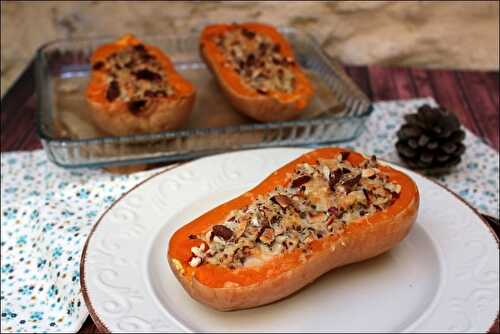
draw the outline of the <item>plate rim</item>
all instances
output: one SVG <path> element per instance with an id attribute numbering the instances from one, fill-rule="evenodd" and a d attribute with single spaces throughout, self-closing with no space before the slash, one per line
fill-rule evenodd
<path id="1" fill-rule="evenodd" d="M 86 239 L 80 260 L 80 286 L 83 298 L 91 319 L 99 331 L 105 333 L 112 333 L 100 318 L 93 306 L 86 287 L 85 278 L 85 265 L 86 255 L 89 243 L 97 227 L 110 210 L 134 190 L 152 179 L 172 170 L 202 159 L 208 159 L 229 154 L 237 154 L 240 152 L 257 151 L 273 149 L 293 149 L 308 150 L 308 148 L 296 147 L 280 147 L 278 148 L 272 148 L 256 149 L 232 151 L 192 160 L 187 162 L 183 162 L 167 166 L 163 169 L 146 178 L 135 185 L 125 192 L 104 211 L 94 225 Z M 500 240 L 493 229 L 479 211 L 452 190 L 425 175 L 411 169 L 411 171 L 442 188 L 468 207 L 472 210 L 473 214 L 479 218 L 481 223 L 485 226 L 487 231 L 492 235 L 497 244 L 497 247 L 500 248 Z M 492 320 L 487 333 L 493 332 L 500 320 L 500 309 L 498 309 L 496 318 Z M 394 165 L 398 168 L 407 169 L 406 167 L 381 159 L 382 162 L 390 165 Z"/>

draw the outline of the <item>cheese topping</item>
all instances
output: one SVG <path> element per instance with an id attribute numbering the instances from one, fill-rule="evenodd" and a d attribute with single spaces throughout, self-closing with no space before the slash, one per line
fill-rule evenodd
<path id="1" fill-rule="evenodd" d="M 226 219 L 200 235 L 189 236 L 204 241 L 199 247 L 193 247 L 190 265 L 196 267 L 205 263 L 226 266 L 231 269 L 246 266 L 259 266 L 269 258 L 299 248 L 307 255 L 311 242 L 339 232 L 348 224 L 371 215 L 390 206 L 397 197 L 401 189 L 400 185 L 389 181 L 389 177 L 378 169 L 378 163 L 375 157 L 364 161 L 358 166 L 354 166 L 346 159 L 349 152 L 343 152 L 333 159 L 320 159 L 316 165 L 302 164 L 297 166 L 286 187 L 278 187 L 265 196 L 260 196 L 247 207 L 232 211 Z"/>
<path id="2" fill-rule="evenodd" d="M 231 30 L 215 37 L 215 42 L 224 54 L 228 61 L 226 65 L 232 67 L 240 76 L 245 84 L 256 90 L 260 94 L 266 94 L 272 91 L 277 91 L 289 93 L 294 90 L 295 82 L 295 77 L 292 70 L 296 63 L 289 57 L 285 57 L 280 53 L 281 46 L 275 43 L 268 37 L 262 34 L 251 31 L 243 27 L 237 29 Z"/>

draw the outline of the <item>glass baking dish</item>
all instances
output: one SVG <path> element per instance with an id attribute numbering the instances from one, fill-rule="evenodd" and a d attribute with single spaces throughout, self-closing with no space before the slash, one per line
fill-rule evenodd
<path id="1" fill-rule="evenodd" d="M 189 123 L 182 129 L 157 133 L 115 137 L 99 132 L 85 116 L 84 109 L 88 108 L 84 95 L 90 69 L 89 58 L 95 48 L 104 43 L 113 41 L 115 37 L 107 38 L 59 40 L 46 44 L 38 50 L 36 64 L 36 91 L 38 98 L 38 133 L 50 160 L 60 166 L 68 168 L 85 167 L 104 167 L 114 165 L 128 165 L 183 160 L 226 151 L 277 146 L 297 146 L 327 144 L 351 140 L 360 134 L 365 120 L 373 110 L 369 100 L 334 61 L 323 53 L 317 42 L 309 35 L 291 28 L 284 27 L 279 29 L 292 44 L 298 61 L 308 74 L 315 86 L 315 95 L 309 107 L 304 111 L 299 119 L 283 122 L 259 123 L 243 116 L 232 108 L 219 90 L 215 80 L 200 58 L 198 52 L 199 31 L 180 36 L 155 35 L 137 36 L 147 43 L 161 48 L 170 56 L 178 72 L 192 82 L 197 89 L 197 98 Z"/>

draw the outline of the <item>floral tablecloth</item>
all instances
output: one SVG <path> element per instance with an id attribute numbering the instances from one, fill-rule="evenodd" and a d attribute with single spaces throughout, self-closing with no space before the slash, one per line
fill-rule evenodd
<path id="1" fill-rule="evenodd" d="M 48 161 L 44 151 L 2 153 L 1 161 L 1 332 L 77 332 L 88 315 L 80 290 L 79 273 L 80 256 L 86 239 L 93 225 L 101 214 L 123 193 L 158 170 L 137 173 L 130 175 L 111 175 L 98 170 L 85 170 L 73 171 L 61 169 Z M 467 130 L 466 142 L 467 150 L 457 170 L 451 174 L 436 179 L 457 193 L 480 211 L 498 217 L 499 203 L 499 157 L 497 152 Z M 401 124 L 403 114 L 410 112 L 423 103 L 436 104 L 430 99 L 420 99 L 376 103 L 374 112 L 366 124 L 366 130 L 359 138 L 343 145 L 389 161 L 400 162 L 394 149 L 395 133 Z"/>

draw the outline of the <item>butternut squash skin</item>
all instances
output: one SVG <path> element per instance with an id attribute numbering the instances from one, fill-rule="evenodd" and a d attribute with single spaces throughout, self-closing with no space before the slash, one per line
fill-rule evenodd
<path id="1" fill-rule="evenodd" d="M 188 264 L 191 254 L 191 247 L 200 245 L 201 241 L 188 239 L 188 235 L 200 233 L 221 222 L 232 210 L 244 207 L 251 202 L 259 195 L 268 193 L 279 185 L 284 186 L 290 181 L 289 176 L 298 164 L 305 163 L 314 164 L 318 158 L 332 158 L 344 150 L 337 148 L 321 148 L 306 154 L 280 168 L 251 190 L 211 210 L 177 230 L 170 239 L 167 257 L 171 268 L 177 278 L 191 297 L 218 310 L 225 311 L 250 308 L 270 303 L 282 299 L 312 282 L 323 274 L 338 267 L 372 258 L 389 250 L 405 238 L 416 219 L 419 205 L 419 194 L 415 183 L 406 175 L 388 166 L 381 166 L 380 170 L 388 174 L 390 181 L 397 183 L 401 186 L 400 194 L 390 207 L 369 216 L 347 224 L 341 232 L 311 242 L 312 253 L 304 259 L 300 257 L 301 253 L 298 249 L 272 258 L 259 267 L 244 267 L 232 270 L 222 266 L 204 264 L 193 268 Z M 347 160 L 356 165 L 365 159 L 361 154 L 351 152 Z"/>
<path id="2" fill-rule="evenodd" d="M 243 83 L 239 74 L 232 69 L 224 66 L 226 59 L 213 40 L 214 37 L 232 29 L 244 28 L 254 32 L 263 34 L 270 38 L 273 42 L 280 45 L 282 55 L 295 59 L 292 49 L 287 40 L 272 26 L 258 23 L 245 23 L 237 25 L 222 24 L 206 26 L 201 35 L 200 44 L 201 57 L 215 76 L 223 92 L 233 107 L 240 112 L 260 122 L 284 121 L 297 118 L 303 109 L 307 107 L 314 92 L 313 88 L 309 80 L 298 64 L 292 69 L 296 79 L 296 85 L 294 91 L 290 93 L 286 93 L 275 91 L 265 95 L 258 94 L 255 90 Z"/>
<path id="3" fill-rule="evenodd" d="M 176 71 L 169 57 L 158 48 L 150 45 L 144 45 L 146 50 L 159 61 L 168 80 L 175 92 L 174 96 L 155 98 L 154 103 L 150 108 L 141 114 L 135 115 L 128 110 L 126 102 L 121 99 L 117 99 L 111 102 L 106 99 L 106 91 L 108 86 L 107 75 L 100 71 L 93 71 L 86 92 L 86 97 L 90 107 L 87 112 L 89 117 L 98 128 L 109 134 L 117 136 L 145 133 L 152 133 L 177 129 L 186 123 L 191 113 L 195 100 L 196 92 L 193 86 Z M 112 54 L 126 47 L 142 44 L 140 40 L 129 34 L 122 37 L 113 43 L 103 45 L 96 49 L 91 58 L 91 64 L 102 61 Z"/>

